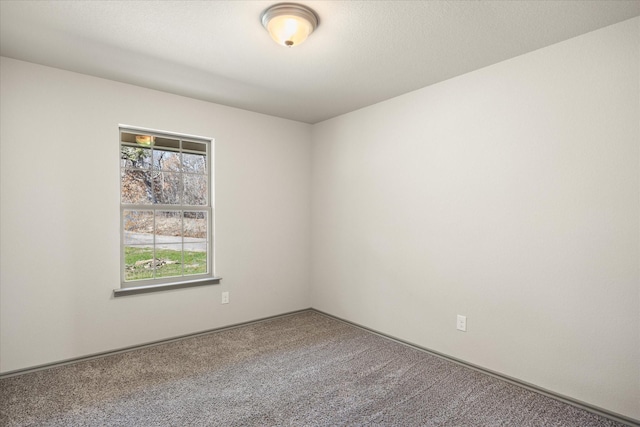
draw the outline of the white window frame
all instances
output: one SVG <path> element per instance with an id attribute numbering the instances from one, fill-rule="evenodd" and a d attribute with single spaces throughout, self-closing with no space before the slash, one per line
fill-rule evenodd
<path id="1" fill-rule="evenodd" d="M 189 135 L 124 125 L 119 125 L 118 159 L 120 182 L 119 190 L 120 202 L 120 289 L 114 289 L 114 296 L 120 296 L 204 285 L 218 284 L 222 278 L 215 276 L 214 227 L 214 194 L 214 139 L 212 138 Z M 180 212 L 189 211 L 201 211 L 207 213 L 207 272 L 203 274 L 196 274 L 125 281 L 125 249 L 124 212 L 129 210 L 146 211 L 176 211 Z M 137 146 L 130 141 L 123 141 L 123 134 L 147 135 L 156 138 L 164 138 L 179 141 L 178 152 L 190 152 L 182 146 L 184 142 L 202 144 L 206 146 L 206 153 L 207 205 L 164 204 L 154 203 L 142 204 L 122 203 L 122 183 L 121 146 Z M 156 242 L 154 233 L 153 241 L 154 255 L 155 259 Z M 181 170 L 179 174 L 185 174 Z M 149 147 L 153 150 L 153 146 Z"/>

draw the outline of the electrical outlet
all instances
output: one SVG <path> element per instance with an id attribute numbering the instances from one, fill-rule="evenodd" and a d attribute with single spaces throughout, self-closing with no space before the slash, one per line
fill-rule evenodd
<path id="1" fill-rule="evenodd" d="M 224 304 L 228 304 L 229 302 L 229 292 L 227 291 L 223 292 L 222 291 L 221 298 L 221 303 Z"/>
<path id="2" fill-rule="evenodd" d="M 461 331 L 466 332 L 466 323 L 467 319 L 466 316 L 461 315 L 457 315 L 457 321 L 456 328 Z"/>

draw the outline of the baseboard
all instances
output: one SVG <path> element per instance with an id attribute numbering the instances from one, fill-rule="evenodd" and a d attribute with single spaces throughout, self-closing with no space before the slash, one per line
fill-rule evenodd
<path id="1" fill-rule="evenodd" d="M 387 334 L 314 308 L 307 308 L 238 323 L 226 326 L 149 342 L 141 344 L 59 361 L 7 372 L 0 374 L 0 379 L 26 374 L 38 371 L 108 356 L 160 345 L 203 335 L 237 328 L 273 319 L 289 316 L 303 312 L 312 311 L 385 338 L 477 371 L 540 394 L 629 426 L 640 426 L 640 421 L 578 400 L 543 388 L 507 375 L 482 367 L 448 355 Z"/>
<path id="2" fill-rule="evenodd" d="M 58 361 L 34 366 L 26 368 L 0 373 L 0 379 L 21 375 L 52 368 L 80 362 L 84 361 L 137 350 L 195 337 L 202 335 L 236 328 L 277 318 L 284 317 L 311 310 L 311 307 L 275 315 L 233 324 L 225 326 L 177 336 L 169 338 L 147 342 L 142 344 L 124 347 L 116 349 Z"/>
<path id="3" fill-rule="evenodd" d="M 427 353 L 432 355 L 483 373 L 512 384 L 565 403 L 629 426 L 640 426 L 640 421 L 581 401 L 546 389 L 538 386 L 498 372 L 465 361 L 431 349 L 416 344 L 387 334 L 359 324 L 322 311 L 311 307 L 311 311 L 345 323 L 393 341 Z"/>

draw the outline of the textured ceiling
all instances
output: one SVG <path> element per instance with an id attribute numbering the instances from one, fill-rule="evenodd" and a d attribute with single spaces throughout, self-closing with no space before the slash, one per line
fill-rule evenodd
<path id="1" fill-rule="evenodd" d="M 259 17 L 263 10 L 278 1 L 39 1 L 0 1 L 0 51 L 1 55 L 300 121 L 314 123 L 609 25 L 640 15 L 640 1 L 302 1 L 318 13 L 320 26 L 303 45 L 290 49 L 275 44 L 261 25 Z"/>

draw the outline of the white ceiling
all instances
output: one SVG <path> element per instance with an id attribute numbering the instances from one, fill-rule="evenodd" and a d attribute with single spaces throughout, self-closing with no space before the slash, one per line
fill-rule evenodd
<path id="1" fill-rule="evenodd" d="M 10 57 L 309 123 L 314 123 L 609 25 L 640 15 L 640 1 L 300 1 L 315 10 L 320 18 L 320 26 L 303 45 L 289 49 L 275 44 L 261 25 L 259 17 L 263 10 L 278 1 L 4 1 L 0 1 L 0 55 Z"/>

